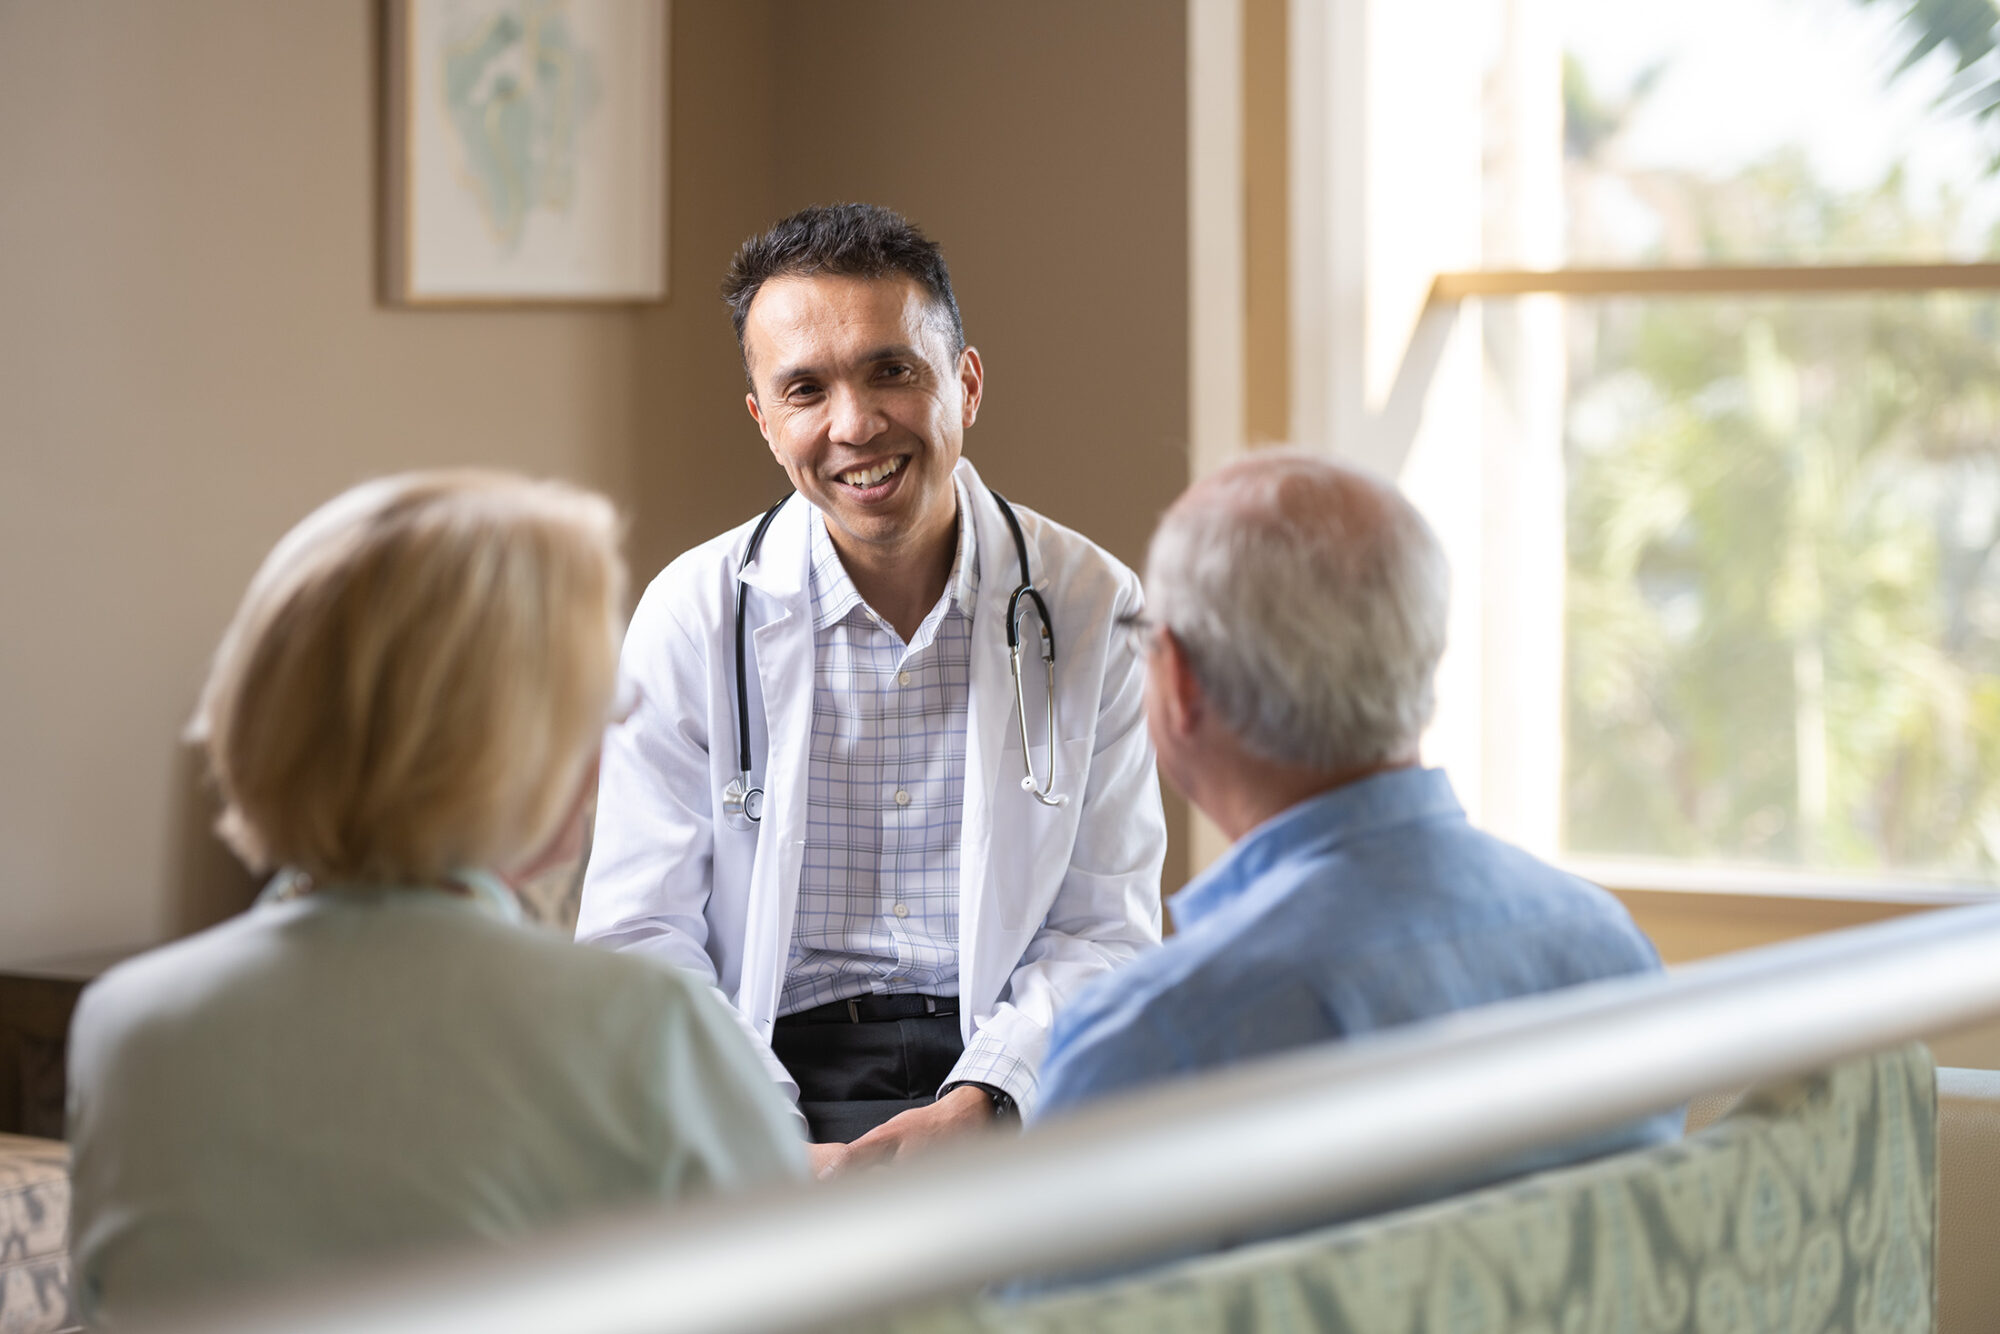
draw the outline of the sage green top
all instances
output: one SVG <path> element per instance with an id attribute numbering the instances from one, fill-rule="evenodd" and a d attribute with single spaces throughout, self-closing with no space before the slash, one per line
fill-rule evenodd
<path id="1" fill-rule="evenodd" d="M 469 875 L 466 894 L 434 889 L 332 887 L 289 898 L 278 883 L 251 912 L 114 969 L 86 991 L 74 1019 L 70 1057 L 70 1137 L 74 1150 L 73 1256 L 82 1315 L 108 1324 L 163 1303 L 179 1304 L 437 1247 L 515 1241 L 551 1224 L 601 1211 L 805 1175 L 805 1153 L 787 1106 L 736 1022 L 705 989 L 645 957 L 586 948 L 522 923 L 513 894 L 491 877 Z"/>

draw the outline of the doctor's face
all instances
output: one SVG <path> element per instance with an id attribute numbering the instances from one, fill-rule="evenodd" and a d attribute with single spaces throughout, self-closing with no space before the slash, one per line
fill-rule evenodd
<path id="1" fill-rule="evenodd" d="M 977 353 L 971 347 L 955 355 L 919 284 L 905 278 L 791 277 L 766 282 L 753 300 L 744 325 L 744 347 L 753 385 L 747 404 L 771 450 L 797 489 L 826 514 L 830 533 L 843 555 L 916 553 L 950 532 L 957 513 L 952 474 L 980 402 L 984 376 Z"/>

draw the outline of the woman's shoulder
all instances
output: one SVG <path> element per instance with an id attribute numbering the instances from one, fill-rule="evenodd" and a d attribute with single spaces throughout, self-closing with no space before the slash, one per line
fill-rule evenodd
<path id="1" fill-rule="evenodd" d="M 281 947 L 273 932 L 272 910 L 251 910 L 191 935 L 120 962 L 84 988 L 70 1027 L 71 1066 L 103 1048 L 128 1046 L 152 1034 L 185 1032 L 241 1009 L 256 1010 L 259 981 L 274 974 L 274 950 Z"/>

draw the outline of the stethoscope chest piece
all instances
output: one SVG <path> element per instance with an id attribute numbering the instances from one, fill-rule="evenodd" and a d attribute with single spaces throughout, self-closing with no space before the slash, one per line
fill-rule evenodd
<path id="1" fill-rule="evenodd" d="M 725 784 L 722 794 L 722 805 L 727 815 L 744 819 L 753 824 L 760 823 L 764 804 L 764 789 L 760 786 L 749 786 L 747 772 Z"/>

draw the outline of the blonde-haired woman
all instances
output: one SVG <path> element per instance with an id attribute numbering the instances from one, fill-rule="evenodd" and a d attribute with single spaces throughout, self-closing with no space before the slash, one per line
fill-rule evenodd
<path id="1" fill-rule="evenodd" d="M 73 1252 L 83 1310 L 97 1321 L 440 1245 L 503 1240 L 591 1211 L 802 1174 L 806 1157 L 789 1111 L 733 1020 L 703 988 L 639 957 L 589 950 L 524 924 L 511 885 L 576 849 L 613 693 L 623 576 L 611 507 L 594 493 L 491 471 L 405 474 L 356 487 L 307 517 L 266 558 L 220 645 L 193 724 L 226 804 L 222 833 L 250 865 L 279 873 L 252 912 L 115 969 L 84 994 L 72 1031 Z"/>

